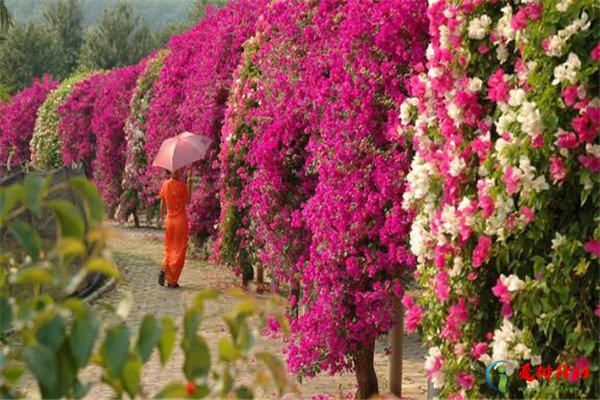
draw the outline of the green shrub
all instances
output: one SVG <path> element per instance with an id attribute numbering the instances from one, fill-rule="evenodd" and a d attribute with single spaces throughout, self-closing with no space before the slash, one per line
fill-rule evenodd
<path id="1" fill-rule="evenodd" d="M 125 393 L 132 398 L 144 393 L 140 379 L 145 364 L 150 360 L 152 352 L 156 349 L 163 367 L 170 358 L 175 345 L 177 327 L 170 317 L 159 319 L 147 314 L 136 331 L 120 322 L 106 326 L 85 302 L 71 295 L 90 272 L 100 272 L 119 279 L 120 272 L 107 257 L 106 246 L 110 231 L 102 225 L 103 205 L 97 188 L 82 177 L 72 178 L 67 184 L 82 198 L 85 216 L 72 204 L 63 200 L 47 200 L 51 192 L 61 187 L 50 187 L 51 177 L 30 176 L 22 183 L 0 189 L 0 230 L 7 230 L 21 247 L 9 254 L 6 248 L 0 249 L 0 340 L 5 344 L 0 352 L 0 398 L 19 398 L 24 396 L 20 382 L 27 369 L 36 380 L 43 398 L 82 398 L 89 390 L 92 384 L 80 381 L 79 373 L 91 363 L 102 367 L 102 381 L 113 388 L 117 396 L 122 397 Z M 164 388 L 156 397 L 200 398 L 210 395 L 231 398 L 253 398 L 254 388 L 236 383 L 234 375 L 244 368 L 256 374 L 254 382 L 264 386 L 272 383 L 271 379 L 264 380 L 268 369 L 280 394 L 293 387 L 287 380 L 282 362 L 271 354 L 254 350 L 255 337 L 248 320 L 255 318 L 264 323 L 267 318 L 275 318 L 283 331 L 287 332 L 287 321 L 280 312 L 283 305 L 275 297 L 262 309 L 254 298 L 241 294 L 239 303 L 223 316 L 230 333 L 219 340 L 217 357 L 212 360 L 206 339 L 198 334 L 206 301 L 220 297 L 217 291 L 200 292 L 184 314 L 181 346 L 185 355 L 183 371 L 188 382 L 173 382 Z M 44 250 L 35 228 L 20 218 L 26 211 L 38 216 L 44 208 L 52 211 L 56 217 L 58 236 L 49 250 Z M 110 310 L 110 317 L 125 318 L 122 306 Z M 54 287 L 55 297 L 40 292 L 41 285 Z M 73 263 L 82 265 L 74 275 L 67 272 Z M 86 234 L 84 227 L 84 216 L 90 226 Z M 250 365 L 251 357 L 258 361 L 257 365 Z"/>

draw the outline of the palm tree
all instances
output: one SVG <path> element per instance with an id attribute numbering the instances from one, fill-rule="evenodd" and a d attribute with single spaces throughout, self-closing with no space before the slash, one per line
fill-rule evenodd
<path id="1" fill-rule="evenodd" d="M 0 0 L 0 30 L 1 32 L 5 32 L 9 29 L 12 24 L 12 18 L 9 11 L 6 6 L 4 0 Z"/>

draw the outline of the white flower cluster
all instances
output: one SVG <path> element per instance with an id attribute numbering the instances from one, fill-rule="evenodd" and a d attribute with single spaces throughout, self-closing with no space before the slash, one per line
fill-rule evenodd
<path id="1" fill-rule="evenodd" d="M 468 37 L 471 39 L 480 40 L 484 38 L 489 32 L 492 20 L 489 16 L 484 14 L 478 18 L 474 19 L 469 22 L 468 31 Z"/>
<path id="2" fill-rule="evenodd" d="M 413 113 L 416 112 L 416 107 L 419 102 L 417 98 L 412 97 L 407 99 L 401 104 L 400 110 L 400 114 L 401 124 L 406 125 L 413 121 Z"/>
<path id="3" fill-rule="evenodd" d="M 490 360 L 486 360 L 483 362 L 494 360 L 505 360 L 509 362 L 506 366 L 506 374 L 511 376 L 518 364 L 517 360 L 518 356 L 511 351 L 512 345 L 520 334 L 520 332 L 514 328 L 513 324 L 508 319 L 504 319 L 501 327 L 495 330 L 492 343 L 492 355 Z"/>
<path id="4" fill-rule="evenodd" d="M 425 358 L 425 370 L 430 371 L 435 367 L 436 361 L 442 357 L 442 353 L 439 347 L 433 346 L 429 348 L 428 353 Z M 440 369 L 432 374 L 431 379 L 434 388 L 438 389 L 441 388 L 445 377 L 445 373 Z"/>
<path id="5" fill-rule="evenodd" d="M 537 105 L 533 102 L 523 101 L 519 110 L 517 117 L 517 121 L 521 123 L 521 130 L 528 135 L 532 139 L 542 133 L 543 128 L 543 124 L 540 111 L 538 110 Z"/>
<path id="6" fill-rule="evenodd" d="M 575 0 L 560 0 L 556 5 L 556 9 L 561 12 L 566 12 L 569 7 L 574 1 Z"/>
<path id="7" fill-rule="evenodd" d="M 574 53 L 570 53 L 567 59 L 564 63 L 559 65 L 554 68 L 554 80 L 552 81 L 552 85 L 557 85 L 561 83 L 567 82 L 572 84 L 576 82 L 576 75 L 581 67 L 581 62 L 578 56 Z"/>
<path id="8" fill-rule="evenodd" d="M 512 274 L 508 276 L 501 274 L 500 276 L 500 280 L 503 285 L 511 292 L 519 291 L 523 288 L 525 283 L 521 280 L 514 274 Z"/>
<path id="9" fill-rule="evenodd" d="M 409 237 L 411 251 L 417 258 L 419 263 L 424 263 L 427 258 L 430 258 L 429 249 L 429 243 L 431 236 L 428 231 L 429 222 L 428 217 L 422 214 L 418 214 L 415 218 L 411 227 L 410 234 L 410 239 Z"/>
<path id="10" fill-rule="evenodd" d="M 540 192 L 540 191 L 549 189 L 549 186 L 544 176 L 542 175 L 535 177 L 536 168 L 531 165 L 529 158 L 525 156 L 521 156 L 519 160 L 519 168 L 521 171 L 521 177 L 522 189 L 521 194 L 526 198 L 533 194 Z"/>
<path id="11" fill-rule="evenodd" d="M 584 31 L 589 29 L 591 25 L 588 14 L 583 12 L 580 17 L 576 19 L 568 26 L 558 31 L 556 35 L 550 36 L 547 40 L 547 46 L 545 49 L 546 55 L 554 57 L 561 57 L 564 53 L 568 40 L 579 31 Z"/>
<path id="12" fill-rule="evenodd" d="M 511 23 L 513 16 L 513 10 L 510 4 L 506 4 L 502 9 L 503 16 L 498 21 L 495 31 L 499 39 L 495 43 L 497 47 L 496 51 L 498 59 L 501 65 L 508 60 L 508 52 L 507 45 L 517 37 L 517 32 L 512 28 Z"/>
<path id="13" fill-rule="evenodd" d="M 403 194 L 404 204 L 405 208 L 409 208 L 412 204 L 414 200 L 422 199 L 429 193 L 430 183 L 430 177 L 432 173 L 432 166 L 427 162 L 417 153 L 411 163 L 411 169 L 406 178 L 410 188 Z"/>

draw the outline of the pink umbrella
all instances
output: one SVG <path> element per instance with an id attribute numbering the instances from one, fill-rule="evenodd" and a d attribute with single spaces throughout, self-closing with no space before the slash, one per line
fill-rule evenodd
<path id="1" fill-rule="evenodd" d="M 166 169 L 170 171 L 174 171 L 201 159 L 205 158 L 211 143 L 211 139 L 203 135 L 198 135 L 188 132 L 184 132 L 172 138 L 165 140 L 162 144 L 154 160 L 152 165 Z"/>

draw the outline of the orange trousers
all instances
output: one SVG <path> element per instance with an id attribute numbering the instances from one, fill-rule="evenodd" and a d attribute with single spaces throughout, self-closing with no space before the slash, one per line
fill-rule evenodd
<path id="1" fill-rule="evenodd" d="M 177 284 L 185 262 L 189 232 L 187 216 L 181 212 L 173 216 L 167 214 L 165 235 L 164 244 L 165 253 L 162 268 L 165 273 L 166 279 L 169 284 Z"/>

